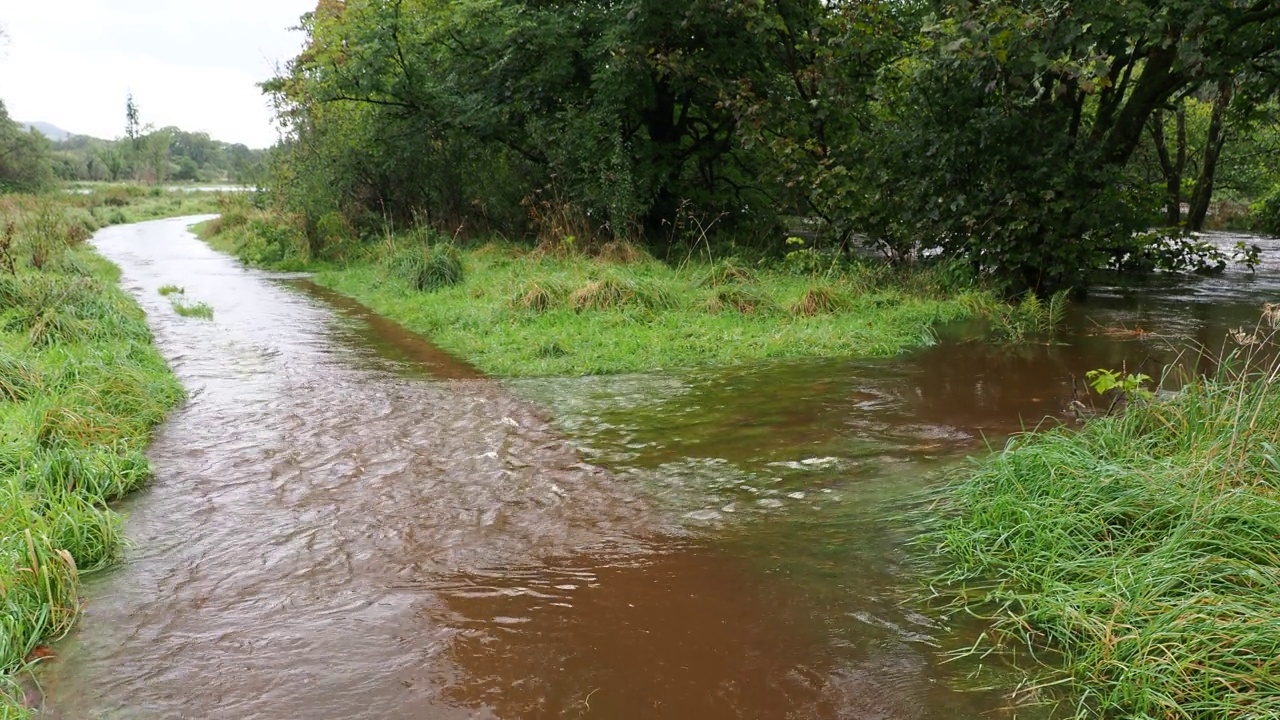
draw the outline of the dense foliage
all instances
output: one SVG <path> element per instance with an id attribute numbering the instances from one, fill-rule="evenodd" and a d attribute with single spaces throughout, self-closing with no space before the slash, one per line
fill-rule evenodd
<path id="1" fill-rule="evenodd" d="M 202 132 L 186 132 L 174 126 L 142 133 L 135 139 L 104 140 L 76 134 L 51 146 L 50 168 L 58 178 L 65 181 L 105 181 L 184 182 L 254 184 L 260 180 L 266 151 L 251 149 L 244 145 L 219 141 Z"/>
<path id="2" fill-rule="evenodd" d="M 726 240 L 778 248 L 789 234 L 810 235 L 843 248 L 862 241 L 898 259 L 943 253 L 1017 287 L 1044 288 L 1077 281 L 1098 267 L 1122 267 L 1149 242 L 1134 234 L 1165 218 L 1197 227 L 1206 220 L 1216 172 L 1231 176 L 1238 194 L 1265 195 L 1272 173 L 1228 144 L 1275 127 L 1270 113 L 1280 10 L 1269 0 L 1032 1 L 726 0 L 600 2 L 584 0 L 324 0 L 302 21 L 308 45 L 283 74 L 267 83 L 288 135 L 274 166 L 279 201 L 301 218 L 313 251 L 384 221 L 427 223 L 449 233 L 494 231 L 558 241 L 644 240 L 660 251 Z M 1190 109 L 1197 122 L 1162 132 Z"/>
<path id="3" fill-rule="evenodd" d="M 0 193 L 40 191 L 49 187 L 54 181 L 50 163 L 50 146 L 47 140 L 38 134 L 26 132 L 10 118 L 4 103 L 0 100 Z"/>

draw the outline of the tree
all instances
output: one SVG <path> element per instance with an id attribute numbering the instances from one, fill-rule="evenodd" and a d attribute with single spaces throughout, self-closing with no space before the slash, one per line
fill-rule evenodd
<path id="1" fill-rule="evenodd" d="M 932 248 L 968 261 L 976 271 L 995 274 L 1014 287 L 1038 289 L 1086 282 L 1088 272 L 1141 252 L 1134 235 L 1149 222 L 1150 189 L 1130 182 L 1125 170 L 1156 112 L 1199 87 L 1217 85 L 1245 72 L 1275 67 L 1280 6 L 1264 0 L 1153 0 L 1136 4 L 1093 0 L 1069 3 L 946 0 L 923 27 L 918 51 L 894 69 L 902 82 L 887 97 L 877 160 L 863 183 L 871 189 L 865 223 L 904 249 Z"/>
<path id="2" fill-rule="evenodd" d="M 424 215 L 443 225 L 487 225 L 522 231 L 522 201 L 537 226 L 551 197 L 558 206 L 554 216 L 576 216 L 592 235 L 672 241 L 684 215 L 723 219 L 723 224 L 772 218 L 776 198 L 763 181 L 762 154 L 742 147 L 737 97 L 747 88 L 774 85 L 786 51 L 783 14 L 810 21 L 827 11 L 819 0 L 779 0 L 768 3 L 704 0 L 681 4 L 651 0 L 611 3 L 559 0 L 536 2 L 353 0 L 344 4 L 324 3 L 304 21 L 308 47 L 281 76 L 267 84 L 288 132 L 286 159 L 309 170 L 287 174 L 297 200 L 301 177 L 316 178 L 315 193 L 334 196 L 348 213 L 377 212 L 404 218 Z"/>
<path id="3" fill-rule="evenodd" d="M 0 192 L 37 192 L 48 188 L 55 182 L 49 141 L 37 132 L 27 132 L 10 119 L 5 104 L 0 100 Z"/>
<path id="4" fill-rule="evenodd" d="M 130 163 L 135 173 L 139 171 L 142 155 L 142 141 L 144 130 L 141 124 L 139 110 L 130 91 L 126 101 L 126 122 L 125 135 L 129 142 L 129 157 Z"/>
<path id="5" fill-rule="evenodd" d="M 446 229 L 591 239 L 644 239 L 661 249 L 706 238 L 710 226 L 780 252 L 782 221 L 796 215 L 839 248 L 861 238 L 893 257 L 952 257 L 1020 292 L 1081 283 L 1098 267 L 1123 267 L 1147 248 L 1135 237 L 1162 204 L 1167 219 L 1181 220 L 1181 204 L 1189 195 L 1198 216 L 1230 152 L 1234 113 L 1259 104 L 1266 91 L 1227 103 L 1205 153 L 1183 154 L 1176 107 L 1197 93 L 1245 78 L 1276 78 L 1280 6 L 1272 0 L 912 0 L 695 0 L 685 3 L 642 0 L 323 0 L 303 21 L 306 49 L 266 85 L 286 134 L 272 165 L 277 199 L 314 229 L 334 209 L 356 228 L 421 221 Z M 1160 187 L 1135 171 L 1132 160 L 1164 149 Z M 1200 193 L 1185 187 L 1183 177 L 1195 169 Z"/>

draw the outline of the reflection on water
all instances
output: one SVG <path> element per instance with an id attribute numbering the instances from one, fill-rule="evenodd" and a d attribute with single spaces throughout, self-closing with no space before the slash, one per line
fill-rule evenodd
<path id="1" fill-rule="evenodd" d="M 53 717 L 680 718 L 966 718 L 1006 716 L 1000 694 L 956 692 L 957 669 L 939 663 L 947 636 L 900 600 L 913 580 L 904 559 L 902 526 L 889 518 L 946 466 L 1026 426 L 1068 420 L 1063 408 L 1086 371 L 1099 367 L 1157 367 L 1170 358 L 1169 334 L 1220 344 L 1228 328 L 1256 321 L 1259 305 L 1280 287 L 1277 268 L 1216 278 L 1154 282 L 1137 289 L 1105 288 L 1072 313 L 1058 343 L 1008 348 L 951 341 L 894 361 L 823 360 L 604 378 L 491 381 L 358 305 L 301 281 L 245 270 L 184 234 L 181 220 L 107 229 L 95 239 L 149 312 L 159 343 L 194 396 L 160 432 L 151 450 L 157 480 L 126 506 L 131 547 L 125 565 L 92 581 L 87 616 L 45 679 Z M 213 322 L 177 317 L 155 290 L 171 282 L 215 308 Z"/>

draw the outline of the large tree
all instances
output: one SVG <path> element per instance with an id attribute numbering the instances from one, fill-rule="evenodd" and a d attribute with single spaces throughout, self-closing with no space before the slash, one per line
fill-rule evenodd
<path id="1" fill-rule="evenodd" d="M 1151 201 L 1146 189 L 1126 182 L 1124 172 L 1154 114 L 1176 98 L 1204 87 L 1219 87 L 1244 73 L 1271 74 L 1280 46 L 1280 4 L 1267 0 L 1029 1 L 951 0 L 938 4 L 936 15 L 923 29 L 920 50 L 900 68 L 901 84 L 886 105 L 891 125 L 884 131 L 885 169 L 868 184 L 875 189 L 867 223 L 893 243 L 939 248 L 1023 287 L 1040 288 L 1079 280 L 1089 271 L 1137 253 L 1133 233 L 1147 223 Z"/>

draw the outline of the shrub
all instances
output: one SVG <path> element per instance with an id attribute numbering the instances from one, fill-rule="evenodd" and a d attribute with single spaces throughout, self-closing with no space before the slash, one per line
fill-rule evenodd
<path id="1" fill-rule="evenodd" d="M 1277 185 L 1250 206 L 1251 226 L 1254 230 L 1267 233 L 1280 235 L 1280 185 Z"/>

